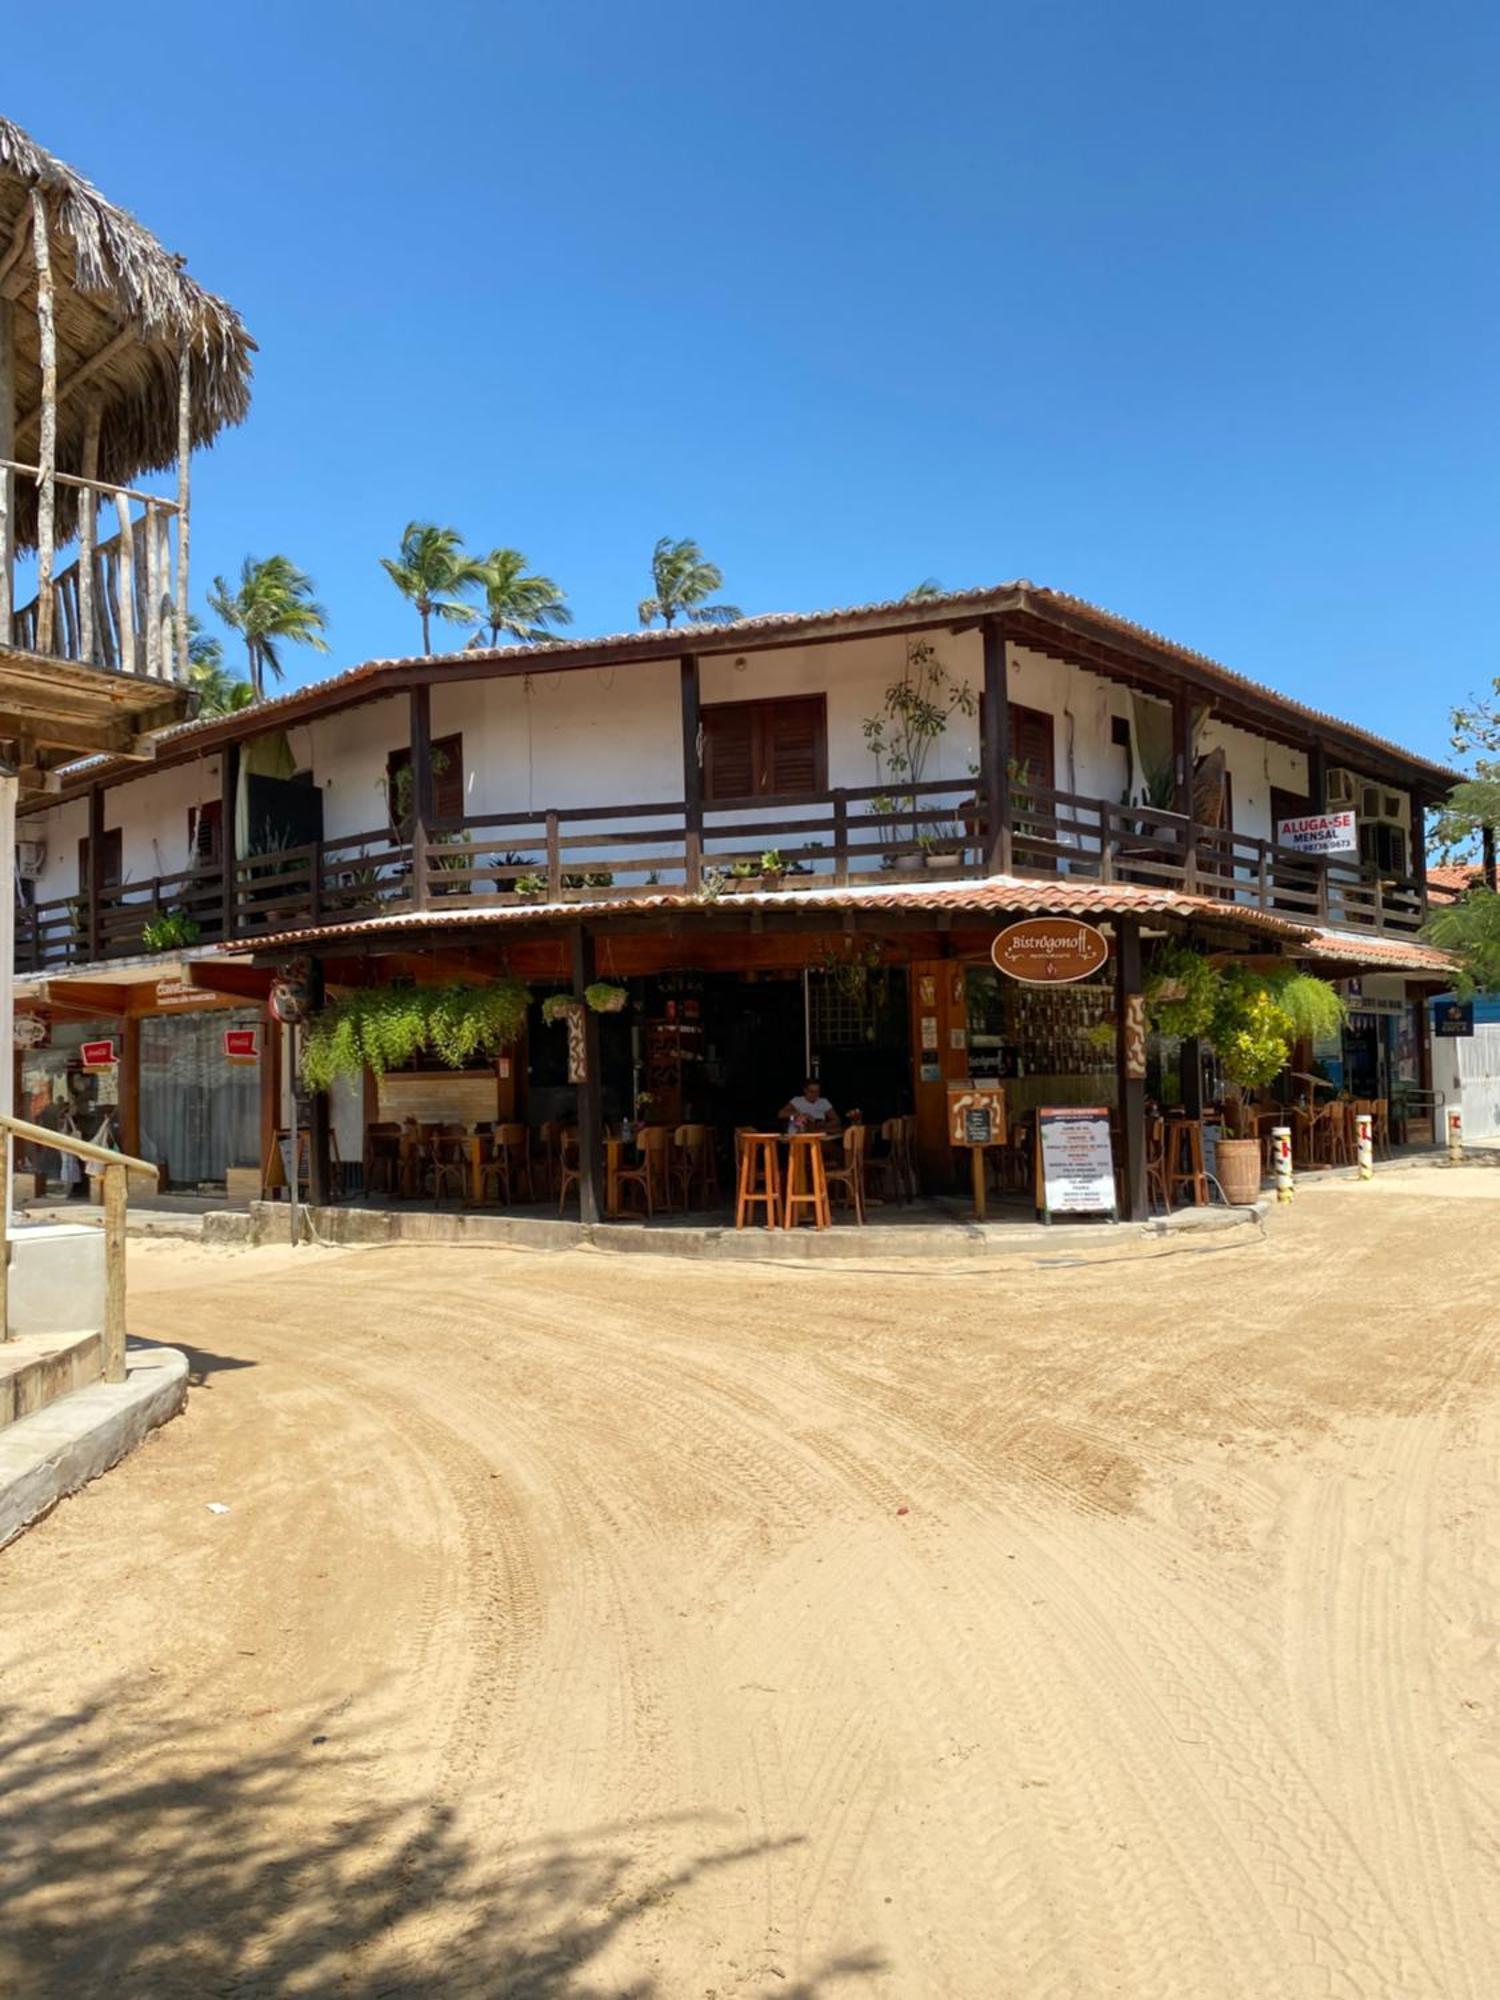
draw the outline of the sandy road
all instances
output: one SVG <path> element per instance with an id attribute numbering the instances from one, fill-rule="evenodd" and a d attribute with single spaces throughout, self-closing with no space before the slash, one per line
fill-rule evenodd
<path id="1" fill-rule="evenodd" d="M 0 1767 L 0 1994 L 654 1996 L 1105 1996 L 1490 2000 L 1500 1989 L 1500 1366 L 1500 1173 L 1461 1187 L 1418 1175 L 1310 1193 L 1269 1234 L 987 1269 L 768 1270 L 491 1251 L 225 1252 L 150 1243 L 134 1254 L 134 1326 L 193 1346 L 202 1372 L 186 1418 L 0 1558 L 5 1760 Z"/>

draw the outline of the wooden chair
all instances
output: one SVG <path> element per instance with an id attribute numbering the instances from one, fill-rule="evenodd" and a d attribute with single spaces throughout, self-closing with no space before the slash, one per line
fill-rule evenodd
<path id="1" fill-rule="evenodd" d="M 720 1199 L 714 1134 L 709 1126 L 702 1124 L 688 1124 L 677 1127 L 673 1135 L 671 1173 L 680 1190 L 680 1205 L 685 1211 L 693 1207 L 693 1196 L 696 1188 L 700 1208 L 717 1207 Z"/>
<path id="2" fill-rule="evenodd" d="M 857 1226 L 863 1226 L 865 1218 L 865 1187 L 864 1174 L 866 1150 L 866 1132 L 862 1126 L 850 1126 L 843 1134 L 843 1163 L 824 1169 L 829 1195 L 842 1190 L 843 1206 L 852 1208 Z"/>
<path id="3" fill-rule="evenodd" d="M 558 1150 L 557 1154 L 559 1195 L 558 1209 L 561 1216 L 565 1208 L 570 1189 L 579 1189 L 581 1185 L 581 1169 L 579 1144 L 576 1129 L 561 1126 L 558 1130 Z"/>
<path id="4" fill-rule="evenodd" d="M 878 1188 L 881 1197 L 903 1204 L 908 1198 L 908 1186 L 903 1155 L 903 1121 L 899 1118 L 889 1118 L 878 1127 L 879 1151 L 867 1145 L 865 1156 L 867 1194 Z"/>
<path id="5" fill-rule="evenodd" d="M 399 1122 L 383 1122 L 370 1125 L 366 1132 L 364 1163 L 365 1194 L 384 1193 L 394 1196 L 400 1193 L 401 1167 L 401 1128 Z"/>
<path id="6" fill-rule="evenodd" d="M 493 1181 L 498 1199 L 508 1206 L 513 1202 L 516 1190 L 524 1185 L 527 1201 L 534 1201 L 536 1197 L 531 1171 L 530 1131 L 522 1122 L 506 1122 L 494 1126 L 491 1138 L 491 1151 L 481 1170 L 481 1192 L 486 1196 Z"/>
<path id="7" fill-rule="evenodd" d="M 670 1152 L 673 1134 L 671 1127 L 650 1126 L 641 1129 L 637 1136 L 638 1163 L 633 1166 L 623 1166 L 616 1172 L 616 1186 L 622 1201 L 626 1188 L 635 1187 L 641 1189 L 647 1218 L 653 1217 L 658 1205 L 669 1212 L 672 1208 L 671 1191 Z"/>
<path id="8" fill-rule="evenodd" d="M 740 1129 L 736 1134 L 738 1153 L 738 1171 L 735 1227 L 744 1228 L 755 1207 L 761 1207 L 766 1228 L 773 1229 L 778 1225 L 781 1191 L 779 1135 Z"/>
<path id="9" fill-rule="evenodd" d="M 1335 1100 L 1327 1106 L 1327 1151 L 1328 1163 L 1333 1166 L 1350 1166 L 1355 1161 L 1355 1139 L 1352 1108 L 1347 1101 Z"/>
<path id="10" fill-rule="evenodd" d="M 1148 1208 L 1153 1199 L 1159 1199 L 1163 1213 L 1170 1213 L 1171 1207 L 1166 1168 L 1165 1119 L 1159 1114 L 1148 1118 L 1146 1126 L 1146 1168 Z"/>
<path id="11" fill-rule="evenodd" d="M 788 1162 L 783 1204 L 782 1223 L 787 1230 L 796 1227 L 802 1219 L 801 1210 L 808 1209 L 815 1228 L 828 1228 L 830 1221 L 828 1185 L 824 1164 L 824 1140 L 816 1134 L 797 1134 L 788 1141 Z M 863 1125 L 850 1125 L 845 1132 L 845 1145 L 857 1134 L 861 1148 L 866 1135 Z"/>
<path id="12" fill-rule="evenodd" d="M 1188 1202 L 1193 1205 L 1208 1205 L 1210 1196 L 1204 1163 L 1201 1126 L 1198 1120 L 1180 1116 L 1166 1120 L 1165 1172 L 1168 1208 L 1172 1206 L 1180 1188 L 1188 1189 Z"/>
<path id="13" fill-rule="evenodd" d="M 432 1189 L 435 1208 L 440 1201 L 445 1188 L 452 1187 L 461 1202 L 466 1200 L 469 1192 L 467 1163 L 463 1150 L 452 1142 L 466 1137 L 462 1127 L 455 1125 L 445 1125 L 437 1128 L 433 1137 L 428 1141 L 423 1186 Z"/>

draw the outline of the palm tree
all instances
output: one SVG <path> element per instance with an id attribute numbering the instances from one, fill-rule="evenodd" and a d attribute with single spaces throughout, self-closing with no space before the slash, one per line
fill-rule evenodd
<path id="1" fill-rule="evenodd" d="M 199 697 L 199 717 L 219 716 L 239 711 L 253 704 L 254 692 L 249 681 L 233 677 L 224 665 L 222 642 L 214 635 L 204 632 L 196 615 L 188 613 L 188 681 Z"/>
<path id="2" fill-rule="evenodd" d="M 260 560 L 247 556 L 242 564 L 238 590 L 232 590 L 224 577 L 216 577 L 207 598 L 210 606 L 229 628 L 240 633 L 246 645 L 252 701 L 263 699 L 265 671 L 280 679 L 283 671 L 278 648 L 283 641 L 307 645 L 320 653 L 329 651 L 323 635 L 328 623 L 326 609 L 313 598 L 313 580 L 282 554 Z"/>
<path id="3" fill-rule="evenodd" d="M 499 645 L 504 635 L 526 643 L 545 643 L 551 636 L 546 626 L 571 624 L 572 614 L 562 590 L 551 578 L 527 572 L 525 555 L 514 549 L 501 547 L 492 550 L 482 563 L 484 603 L 480 616 L 482 628 L 469 642 L 470 648 Z"/>
<path id="4" fill-rule="evenodd" d="M 654 594 L 639 604 L 640 623 L 650 625 L 658 616 L 670 628 L 681 613 L 692 623 L 730 622 L 743 616 L 739 607 L 726 603 L 707 603 L 703 601 L 723 584 L 720 568 L 704 558 L 698 543 L 686 538 L 676 541 L 662 536 L 655 545 L 652 560 Z"/>
<path id="5" fill-rule="evenodd" d="M 423 656 L 431 656 L 430 621 L 433 616 L 455 623 L 475 624 L 480 616 L 471 606 L 459 601 L 458 593 L 485 582 L 485 565 L 467 555 L 457 530 L 413 521 L 405 528 L 398 558 L 380 558 L 381 564 L 402 595 L 413 601 L 421 619 Z"/>
<path id="6" fill-rule="evenodd" d="M 908 603 L 930 601 L 940 598 L 945 594 L 942 586 L 938 579 L 929 576 L 907 592 L 901 601 Z"/>

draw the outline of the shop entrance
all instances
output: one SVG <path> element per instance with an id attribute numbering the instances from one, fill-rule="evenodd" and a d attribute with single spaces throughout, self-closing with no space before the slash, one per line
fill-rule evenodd
<path id="1" fill-rule="evenodd" d="M 163 1167 L 170 1185 L 184 1187 L 223 1183 L 229 1166 L 255 1167 L 259 1158 L 259 1062 L 237 1062 L 227 1053 L 226 1030 L 261 1027 L 261 1013 L 255 1008 L 143 1017 L 140 1023 L 140 1115 L 142 1156 Z"/>

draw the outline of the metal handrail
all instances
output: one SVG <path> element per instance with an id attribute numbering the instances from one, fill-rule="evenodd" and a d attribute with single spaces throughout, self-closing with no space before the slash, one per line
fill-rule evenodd
<path id="1" fill-rule="evenodd" d="M 104 1323 L 101 1330 L 104 1381 L 120 1384 L 126 1380 L 125 1288 L 126 1218 L 129 1173 L 136 1172 L 156 1178 L 157 1168 L 145 1160 L 31 1123 L 10 1114 L 0 1113 L 0 1131 L 47 1150 L 64 1152 L 101 1166 L 105 1255 Z M 9 1226 L 11 1198 L 10 1146 L 0 1144 L 0 1224 L 4 1230 L 3 1254 L 0 1258 L 0 1342 L 10 1338 L 8 1311 L 11 1240 Z"/>

